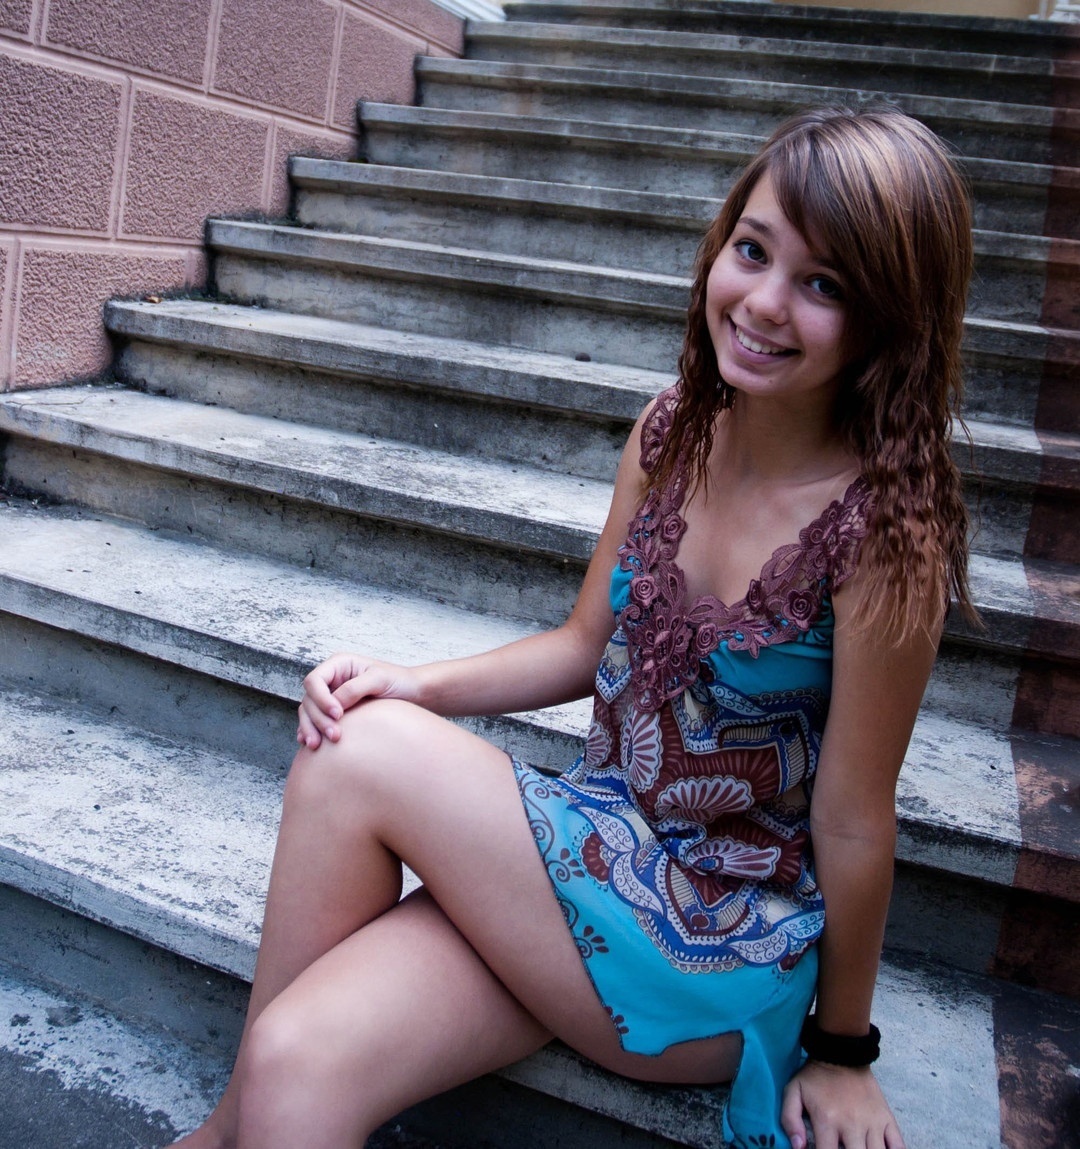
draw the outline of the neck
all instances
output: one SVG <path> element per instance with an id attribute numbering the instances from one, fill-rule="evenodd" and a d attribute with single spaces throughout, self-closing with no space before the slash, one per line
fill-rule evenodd
<path id="1" fill-rule="evenodd" d="M 771 481 L 810 482 L 835 475 L 852 467 L 851 455 L 833 417 L 833 405 L 820 403 L 793 404 L 789 401 L 769 401 L 739 393 L 724 422 L 722 453 L 726 469 L 743 478 Z"/>

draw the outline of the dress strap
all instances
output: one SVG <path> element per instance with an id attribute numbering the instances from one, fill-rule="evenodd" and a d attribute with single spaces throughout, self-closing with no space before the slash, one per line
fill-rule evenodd
<path id="1" fill-rule="evenodd" d="M 642 468 L 648 475 L 654 470 L 664 443 L 672 424 L 679 397 L 678 384 L 660 393 L 642 428 L 640 462 Z"/>

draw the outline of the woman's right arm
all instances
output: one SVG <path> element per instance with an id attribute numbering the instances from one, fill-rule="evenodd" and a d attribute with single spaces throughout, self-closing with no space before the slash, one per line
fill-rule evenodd
<path id="1" fill-rule="evenodd" d="M 350 707 L 369 698 L 394 698 L 408 700 L 444 716 L 482 715 L 534 709 L 583 697 L 590 692 L 599 659 L 613 629 L 609 592 L 610 573 L 642 496 L 644 477 L 640 464 L 641 427 L 653 404 L 649 405 L 635 424 L 622 455 L 608 517 L 589 564 L 580 594 L 567 621 L 556 629 L 528 637 L 483 654 L 407 668 L 352 654 L 338 654 L 324 661 L 307 676 L 299 711 L 298 742 L 315 750 L 324 738 L 335 742 L 340 736 L 339 720 Z"/>

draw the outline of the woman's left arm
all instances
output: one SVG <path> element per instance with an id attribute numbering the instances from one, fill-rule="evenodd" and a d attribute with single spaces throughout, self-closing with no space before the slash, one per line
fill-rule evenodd
<path id="1" fill-rule="evenodd" d="M 869 627 L 853 627 L 852 617 L 865 585 L 858 572 L 833 597 L 836 618 L 832 697 L 816 774 L 811 809 L 811 827 L 816 877 L 825 901 L 825 928 L 819 944 L 819 980 L 815 1013 L 819 1029 L 832 1034 L 862 1036 L 869 1032 L 872 1002 L 891 890 L 896 836 L 895 786 L 936 651 L 941 626 L 939 613 L 928 602 L 924 627 L 898 644 L 891 644 Z M 849 1069 L 812 1061 L 792 1080 L 784 1100 L 784 1126 L 796 1149 L 806 1146 L 803 1110 L 811 1117 L 818 1149 L 862 1149 L 866 1146 L 904 1149 L 899 1130 L 870 1069 Z"/>

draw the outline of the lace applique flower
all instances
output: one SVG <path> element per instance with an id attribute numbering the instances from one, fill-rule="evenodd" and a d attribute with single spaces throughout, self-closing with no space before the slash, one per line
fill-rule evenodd
<path id="1" fill-rule="evenodd" d="M 627 603 L 618 618 L 627 640 L 635 702 L 642 711 L 654 711 L 699 678 L 702 661 L 723 641 L 731 651 L 747 651 L 755 658 L 763 647 L 789 641 L 808 630 L 820 616 L 826 592 L 837 589 L 854 571 L 872 500 L 869 484 L 861 476 L 799 535 L 799 541 L 777 549 L 741 600 L 729 606 L 708 595 L 687 606 L 684 575 L 674 559 L 687 525 L 680 512 L 688 481 L 685 465 L 665 490 L 650 489 L 629 530 L 628 539 L 620 550 L 620 567 L 631 574 Z M 674 387 L 661 395 L 642 431 L 641 466 L 648 472 L 655 466 L 678 399 Z"/>

